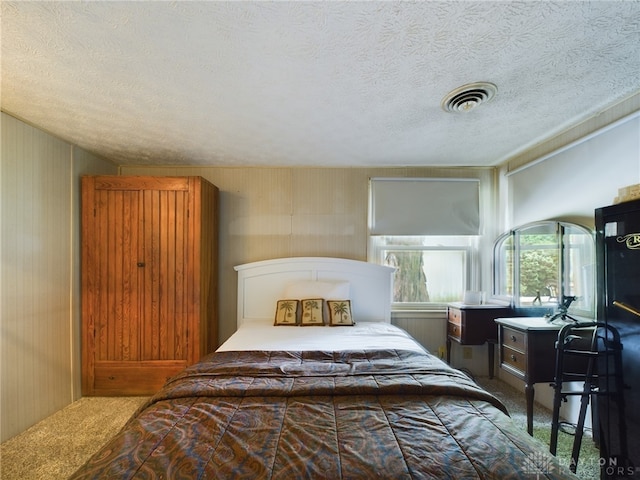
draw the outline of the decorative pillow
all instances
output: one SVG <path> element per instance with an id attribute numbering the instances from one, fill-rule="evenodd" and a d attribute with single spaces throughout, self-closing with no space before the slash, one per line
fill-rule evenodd
<path id="1" fill-rule="evenodd" d="M 299 303 L 298 300 L 285 299 L 283 300 L 278 300 L 277 305 L 274 325 L 288 325 L 295 326 L 299 324 L 298 315 L 298 307 Z"/>
<path id="2" fill-rule="evenodd" d="M 307 299 L 301 300 L 302 305 L 301 326 L 321 326 L 325 324 L 324 317 L 324 300 L 321 298 L 313 298 L 311 299 Z"/>
<path id="3" fill-rule="evenodd" d="M 327 300 L 327 302 L 329 313 L 329 325 L 334 326 L 351 326 L 356 325 L 352 318 L 350 300 Z"/>
<path id="4" fill-rule="evenodd" d="M 285 289 L 283 298 L 312 299 L 318 298 L 327 299 L 350 299 L 350 286 L 349 282 L 334 282 L 306 280 L 300 280 L 288 285 Z"/>

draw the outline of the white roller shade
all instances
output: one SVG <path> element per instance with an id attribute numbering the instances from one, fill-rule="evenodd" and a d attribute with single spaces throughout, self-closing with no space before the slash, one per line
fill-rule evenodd
<path id="1" fill-rule="evenodd" d="M 406 178 L 372 178 L 370 184 L 370 233 L 374 235 L 478 235 L 480 222 L 479 217 L 479 179 Z"/>

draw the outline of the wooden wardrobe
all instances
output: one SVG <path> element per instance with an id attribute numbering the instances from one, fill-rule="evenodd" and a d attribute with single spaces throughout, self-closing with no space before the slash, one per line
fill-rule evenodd
<path id="1" fill-rule="evenodd" d="M 172 376 L 216 347 L 217 341 L 217 260 L 218 188 L 200 177 L 105 176 L 86 176 L 81 178 L 81 231 L 82 257 L 81 261 L 82 315 L 82 390 L 84 395 L 146 395 L 154 393 Z"/>

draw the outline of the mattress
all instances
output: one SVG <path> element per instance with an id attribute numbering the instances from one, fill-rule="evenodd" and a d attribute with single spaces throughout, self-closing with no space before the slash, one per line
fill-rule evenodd
<path id="1" fill-rule="evenodd" d="M 238 330 L 225 342 L 219 347 L 217 351 L 242 351 L 255 350 L 284 351 L 288 350 L 295 351 L 339 351 L 363 349 L 367 350 L 392 348 L 423 352 L 424 348 L 418 343 L 405 331 L 391 324 L 382 322 L 361 322 L 351 326 L 338 327 L 332 326 L 275 326 L 271 320 L 254 320 L 244 322 Z"/>

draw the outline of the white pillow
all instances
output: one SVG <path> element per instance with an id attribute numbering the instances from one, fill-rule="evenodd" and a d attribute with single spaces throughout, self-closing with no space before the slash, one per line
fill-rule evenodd
<path id="1" fill-rule="evenodd" d="M 316 281 L 303 280 L 290 284 L 286 288 L 282 298 L 292 298 L 301 300 L 307 298 L 321 298 L 327 300 L 345 300 L 350 299 L 350 286 L 349 282 L 334 282 Z"/>

